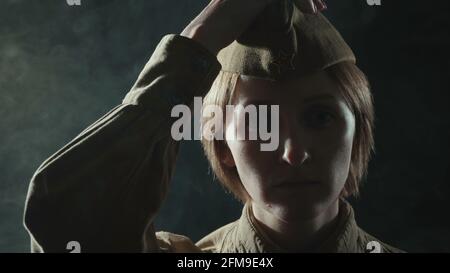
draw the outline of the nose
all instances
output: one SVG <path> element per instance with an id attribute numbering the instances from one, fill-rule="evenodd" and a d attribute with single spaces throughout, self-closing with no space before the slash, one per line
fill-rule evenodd
<path id="1" fill-rule="evenodd" d="M 284 143 L 283 149 L 282 156 L 281 160 L 287 163 L 292 166 L 300 166 L 306 163 L 310 159 L 310 155 L 306 149 L 306 145 L 302 142 L 301 137 L 297 134 L 289 134 L 284 140 L 283 145 Z"/>

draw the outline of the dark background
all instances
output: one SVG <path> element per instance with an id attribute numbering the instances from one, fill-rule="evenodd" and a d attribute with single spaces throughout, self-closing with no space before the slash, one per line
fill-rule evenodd
<path id="1" fill-rule="evenodd" d="M 69 141 L 83 129 L 121 101 L 164 34 L 177 33 L 206 5 L 207 0 L 82 0 L 81 7 L 69 7 L 64 0 L 2 0 L 0 6 L 0 252 L 25 252 L 29 250 L 29 239 L 21 223 L 25 197 L 30 178 L 41 162 Z M 376 126 L 376 154 L 370 165 L 368 179 L 363 188 L 360 200 L 353 201 L 359 225 L 382 240 L 408 251 L 450 251 L 449 120 L 449 43 L 450 11 L 448 1 L 429 1 L 383 0 L 380 7 L 369 7 L 365 0 L 329 0 L 326 15 L 336 26 L 355 51 L 359 64 L 372 83 L 377 115 Z M 187 235 L 195 240 L 240 216 L 240 205 L 212 179 L 198 141 L 183 142 L 170 193 L 157 221 L 157 228 Z"/>

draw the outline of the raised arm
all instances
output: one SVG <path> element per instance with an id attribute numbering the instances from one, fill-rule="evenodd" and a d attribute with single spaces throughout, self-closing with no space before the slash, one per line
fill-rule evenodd
<path id="1" fill-rule="evenodd" d="M 170 136 L 170 110 L 176 104 L 190 104 L 194 96 L 201 96 L 207 91 L 221 67 L 213 54 L 193 40 L 177 35 L 167 35 L 161 41 L 133 87 L 121 104 L 90 126 L 74 139 L 44 162 L 38 169 L 31 180 L 27 201 L 24 222 L 32 237 L 35 251 L 65 252 L 68 241 L 79 241 L 83 252 L 108 252 L 123 251 L 138 252 L 142 250 L 144 232 L 146 236 L 147 248 L 156 249 L 152 235 L 151 223 L 166 194 L 168 184 L 173 172 L 178 145 Z"/>
<path id="2" fill-rule="evenodd" d="M 178 104 L 190 105 L 195 96 L 203 96 L 211 86 L 220 69 L 216 54 L 240 35 L 263 9 L 274 0 L 212 0 L 202 12 L 178 35 L 167 35 L 161 41 L 133 87 L 121 104 L 94 123 L 44 162 L 35 173 L 31 180 L 25 209 L 24 222 L 32 238 L 32 251 L 64 252 L 69 241 L 80 242 L 82 252 L 124 252 L 157 251 L 158 247 L 152 223 L 165 196 L 174 168 L 178 145 L 170 136 L 170 128 L 173 122 L 170 117 L 172 107 Z M 299 2 L 313 3 L 308 0 L 295 0 Z"/>

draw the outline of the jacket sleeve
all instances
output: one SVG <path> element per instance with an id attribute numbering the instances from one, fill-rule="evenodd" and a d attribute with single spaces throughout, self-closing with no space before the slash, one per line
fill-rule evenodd
<path id="1" fill-rule="evenodd" d="M 211 86 L 220 69 L 220 65 L 215 56 L 195 41 L 179 35 L 171 34 L 163 37 L 129 93 L 125 97 L 122 103 L 87 128 L 70 142 L 50 157 L 40 166 L 32 177 L 25 206 L 24 223 L 32 238 L 32 250 L 47 252 L 69 252 L 66 248 L 68 242 L 75 241 L 80 244 L 81 252 L 124 252 L 159 251 L 152 223 L 166 194 L 169 181 L 172 175 L 179 144 L 171 138 L 170 131 L 173 120 L 170 116 L 172 107 L 178 104 L 191 105 L 194 96 L 203 96 Z"/>

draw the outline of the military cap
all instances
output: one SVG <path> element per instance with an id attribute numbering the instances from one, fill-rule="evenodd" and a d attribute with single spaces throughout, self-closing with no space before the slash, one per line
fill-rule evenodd
<path id="1" fill-rule="evenodd" d="M 243 33 L 231 44 L 219 52 L 218 59 L 222 66 L 222 70 L 265 79 L 278 80 L 292 76 L 300 76 L 322 70 L 337 63 L 347 61 L 355 63 L 356 59 L 351 49 L 331 23 L 319 12 L 315 14 L 305 14 L 290 0 L 276 0 L 267 7 Z"/>

